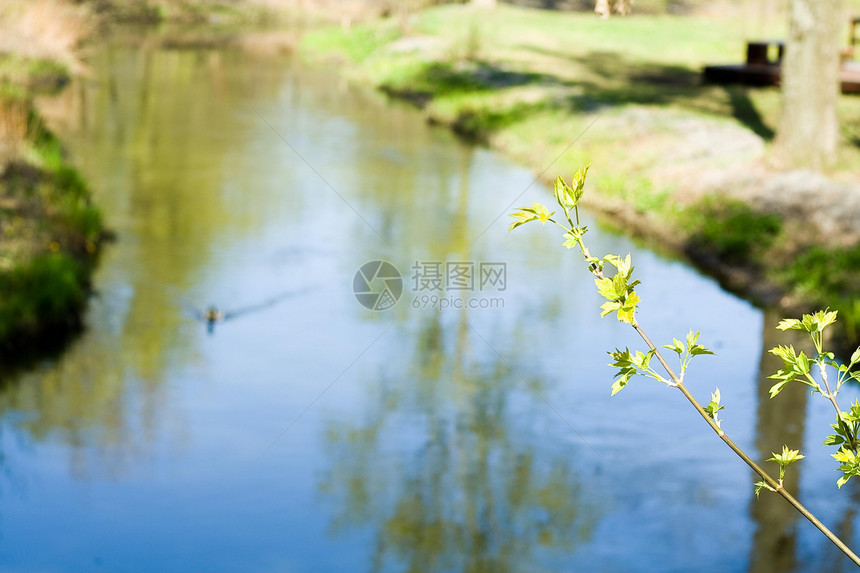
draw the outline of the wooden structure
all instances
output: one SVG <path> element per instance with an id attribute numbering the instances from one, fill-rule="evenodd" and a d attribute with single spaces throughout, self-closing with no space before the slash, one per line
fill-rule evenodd
<path id="1" fill-rule="evenodd" d="M 704 81 L 720 83 L 741 83 L 751 85 L 779 85 L 781 75 L 781 64 L 785 49 L 784 42 L 777 40 L 748 41 L 745 64 L 706 66 L 703 71 Z M 860 93 L 860 62 L 853 59 L 856 54 L 857 46 L 860 42 L 860 33 L 856 30 L 860 24 L 860 17 L 855 17 L 851 21 L 849 48 L 843 52 L 840 68 L 841 86 L 843 93 Z"/>

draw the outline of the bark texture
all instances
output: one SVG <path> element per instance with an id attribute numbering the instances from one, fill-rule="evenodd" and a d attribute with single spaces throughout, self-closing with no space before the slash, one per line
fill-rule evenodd
<path id="1" fill-rule="evenodd" d="M 835 163 L 839 132 L 837 107 L 840 90 L 839 71 L 840 61 L 840 41 L 844 32 L 843 0 L 790 0 L 790 22 L 782 68 L 782 113 L 774 148 L 776 161 L 784 168 L 809 168 L 822 171 Z"/>

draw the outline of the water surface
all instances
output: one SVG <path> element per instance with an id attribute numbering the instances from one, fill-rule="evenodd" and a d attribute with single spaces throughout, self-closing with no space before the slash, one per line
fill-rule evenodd
<path id="1" fill-rule="evenodd" d="M 611 399 L 607 349 L 638 343 L 635 334 L 611 319 L 600 319 L 592 280 L 553 229 L 534 224 L 507 234 L 507 206 L 551 198 L 529 171 L 426 125 L 417 111 L 346 83 L 333 68 L 225 50 L 174 50 L 107 43 L 91 55 L 92 77 L 68 88 L 59 101 L 66 119 L 56 124 L 119 236 L 101 261 L 85 332 L 67 353 L 4 385 L 0 398 L 3 473 L 0 488 L 0 571 L 837 571 L 848 565 L 823 537 L 777 498 L 753 499 L 751 474 L 700 421 L 679 395 L 642 378 Z M 820 444 L 831 420 L 829 406 L 794 392 L 769 403 L 764 376 L 778 367 L 764 349 L 785 340 L 771 333 L 779 316 L 756 309 L 685 266 L 650 252 L 591 223 L 591 250 L 632 254 L 643 284 L 641 322 L 661 344 L 696 327 L 718 356 L 697 359 L 689 383 L 702 401 L 718 385 L 727 404 L 724 425 L 738 443 L 765 459 L 785 441 L 809 455 L 799 469 L 802 500 L 857 547 L 858 492 L 850 486 L 836 492 L 834 465 Z M 402 273 L 403 295 L 388 311 L 367 310 L 353 296 L 355 273 L 364 263 L 387 260 Z M 432 270 L 449 264 L 504 269 L 504 278 L 460 290 L 455 280 L 433 291 Z M 237 315 L 211 329 L 194 316 L 211 304 Z"/>

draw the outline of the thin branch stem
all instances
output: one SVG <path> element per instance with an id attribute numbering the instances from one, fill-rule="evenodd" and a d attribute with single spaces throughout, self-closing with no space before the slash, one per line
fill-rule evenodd
<path id="1" fill-rule="evenodd" d="M 781 496 L 818 529 L 851 560 L 860 568 L 860 558 L 843 542 L 783 487 L 784 468 L 781 467 L 780 480 L 776 480 L 762 468 L 739 447 L 730 438 L 715 420 L 704 409 L 686 387 L 681 379 L 672 369 L 661 353 L 636 321 L 632 320 L 631 325 L 658 359 L 671 380 L 670 386 L 674 386 L 681 392 L 703 419 L 735 454 L 739 457 L 757 474 L 763 479 L 767 487 Z M 601 264 L 592 262 L 593 258 L 581 238 L 577 241 L 582 253 L 588 263 L 590 272 L 599 279 L 605 278 Z M 839 412 L 838 404 L 832 394 L 825 373 L 823 377 L 831 401 Z M 821 354 L 821 340 L 814 340 L 817 351 Z M 579 224 L 578 207 L 573 205 L 578 228 Z M 551 219 L 550 220 L 563 228 L 564 226 Z M 571 222 L 566 210 L 568 222 Z M 565 229 L 568 233 L 573 229 Z"/>
<path id="2" fill-rule="evenodd" d="M 842 411 L 836 399 L 836 393 L 833 392 L 829 384 L 826 368 L 819 361 L 818 363 L 819 371 L 827 392 L 824 396 L 831 402 L 837 413 L 837 421 L 843 429 L 850 445 L 855 454 L 858 453 L 858 447 L 857 440 L 849 425 L 841 418 Z"/>
<path id="3" fill-rule="evenodd" d="M 734 443 L 725 432 L 706 412 L 676 375 L 640 325 L 634 323 L 633 327 L 647 345 L 651 349 L 677 387 L 700 415 L 734 453 L 739 457 L 768 484 L 769 488 L 780 495 L 817 528 L 858 566 L 860 566 L 860 558 L 843 542 L 783 487 L 781 480 L 777 481 L 771 476 Z"/>

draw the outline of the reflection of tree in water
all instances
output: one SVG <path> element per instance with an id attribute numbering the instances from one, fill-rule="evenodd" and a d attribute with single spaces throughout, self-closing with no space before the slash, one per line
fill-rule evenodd
<path id="1" fill-rule="evenodd" d="M 769 397 L 769 389 L 774 382 L 767 377 L 784 366 L 781 359 L 769 353 L 769 349 L 780 344 L 793 346 L 811 356 L 815 352 L 806 333 L 795 331 L 779 331 L 774 327 L 782 317 L 778 311 L 766 310 L 764 317 L 762 348 L 758 380 L 758 420 L 756 430 L 756 448 L 758 452 L 758 463 L 767 469 L 775 471 L 775 464 L 766 461 L 773 452 L 779 452 L 784 444 L 794 449 L 803 449 L 807 404 L 809 397 L 808 387 L 799 383 L 789 384 L 773 401 Z M 807 525 L 799 513 L 779 496 L 763 491 L 758 499 L 752 498 L 750 512 L 756 526 L 749 569 L 750 573 L 786 573 L 805 569 L 798 555 L 798 524 Z M 833 529 L 834 533 L 850 545 L 853 538 L 855 520 L 860 503 L 860 490 L 855 483 L 850 490 L 846 485 L 838 495 L 851 495 L 844 507 L 844 513 Z M 821 565 L 819 570 L 831 572 L 857 570 L 832 543 L 826 542 L 821 547 L 828 555 L 815 560 Z M 804 467 L 803 462 L 791 466 L 786 474 L 785 485 L 789 492 L 800 492 L 800 480 Z M 835 476 L 832 481 L 835 490 Z"/>
<path id="2" fill-rule="evenodd" d="M 265 125 L 247 126 L 248 121 L 234 110 L 275 99 L 286 71 L 279 62 L 226 51 L 178 51 L 106 44 L 91 56 L 95 81 L 77 81 L 53 103 L 65 119 L 60 130 L 79 167 L 91 182 L 120 239 L 105 252 L 96 280 L 101 295 L 92 303 L 87 320 L 91 327 L 54 363 L 22 375 L 0 387 L 0 417 L 14 417 L 14 425 L 38 442 L 52 440 L 68 446 L 72 471 L 78 475 L 121 472 L 130 459 L 148 452 L 159 432 L 182 436 L 165 383 L 171 372 L 195 359 L 197 337 L 187 335 L 191 327 L 179 304 L 179 297 L 202 280 L 220 246 L 254 236 L 271 218 L 282 215 L 274 198 L 284 194 L 280 187 L 262 184 L 259 167 L 249 161 L 262 134 L 269 135 Z M 257 193 L 253 202 L 243 198 L 251 187 Z M 299 212 L 300 204 L 291 200 L 291 212 Z"/>
<path id="3" fill-rule="evenodd" d="M 860 484 L 856 483 L 856 479 L 853 479 L 842 487 L 842 494 L 850 496 L 850 502 L 842 517 L 836 525 L 833 532 L 842 540 L 850 540 L 855 539 L 855 526 L 858 510 L 860 507 Z M 856 571 L 856 566 L 852 563 L 844 558 L 844 555 L 839 551 L 831 550 L 830 559 L 825 560 L 825 565 L 824 569 L 830 573 Z"/>
<path id="4" fill-rule="evenodd" d="M 774 401 L 769 399 L 769 389 L 774 383 L 767 377 L 783 367 L 781 359 L 769 353 L 769 349 L 779 344 L 791 344 L 799 350 L 810 352 L 807 335 L 794 331 L 780 332 L 774 328 L 780 318 L 776 311 L 765 311 L 762 338 L 762 353 L 757 381 L 758 413 L 756 436 L 757 462 L 765 469 L 773 472 L 776 465 L 766 461 L 773 452 L 779 452 L 784 444 L 794 449 L 802 449 L 806 415 L 807 394 L 806 387 L 798 383 L 788 385 Z M 749 572 L 753 573 L 790 572 L 796 568 L 797 526 L 799 515 L 796 510 L 779 496 L 763 490 L 758 499 L 752 498 L 750 510 L 751 515 L 757 526 L 753 541 Z M 789 492 L 798 492 L 803 464 L 793 464 L 786 475 L 785 484 Z"/>
<path id="5" fill-rule="evenodd" d="M 382 378 L 364 422 L 359 428 L 332 422 L 326 436 L 332 465 L 319 487 L 336 501 L 339 512 L 332 523 L 335 530 L 370 526 L 376 535 L 372 571 L 389 570 L 395 564 L 404 571 L 454 571 L 495 572 L 533 570 L 543 554 L 558 551 L 569 553 L 573 546 L 588 539 L 597 517 L 595 507 L 584 501 L 584 489 L 568 457 L 551 455 L 527 438 L 520 421 L 529 419 L 525 405 L 535 396 L 518 394 L 523 382 L 500 359 L 490 364 L 469 364 L 468 315 L 463 311 L 457 324 L 447 329 L 438 313 L 433 313 L 416 338 L 418 345 L 408 383 Z M 456 340 L 446 341 L 446 333 Z"/>
<path id="6" fill-rule="evenodd" d="M 169 394 L 159 380 L 139 378 L 129 379 L 120 358 L 121 340 L 110 341 L 86 335 L 75 343 L 71 356 L 60 359 L 48 369 L 32 372 L 0 389 L 0 417 L 8 418 L 18 432 L 23 431 L 37 442 L 55 440 L 68 446 L 70 469 L 76 476 L 83 477 L 97 471 L 113 474 L 122 472 L 130 458 L 147 452 L 159 429 L 174 423 L 168 408 Z"/>
<path id="7" fill-rule="evenodd" d="M 574 545 L 587 539 L 596 520 L 594 507 L 584 502 L 583 488 L 569 459 L 550 446 L 541 448 L 528 436 L 529 406 L 544 414 L 546 405 L 524 387 L 522 379 L 472 331 L 468 310 L 442 312 L 426 309 L 420 312 L 420 327 L 405 337 L 415 349 L 386 366 L 367 408 L 365 422 L 357 426 L 331 422 L 326 439 L 331 466 L 319 488 L 334 500 L 333 530 L 371 527 L 375 540 L 372 570 L 501 572 L 531 570 L 553 550 L 569 552 Z M 370 185 L 377 173 L 392 176 L 389 161 L 368 169 L 366 189 L 375 189 L 383 220 L 386 233 L 396 233 L 397 244 L 423 249 L 418 259 L 441 261 L 476 261 L 472 243 L 477 232 L 470 227 L 470 180 L 474 150 L 461 147 L 458 162 L 441 162 L 427 179 L 431 192 L 418 192 L 419 186 Z M 410 329 L 417 312 L 408 307 L 406 314 L 397 314 L 403 329 Z M 407 224 L 397 225 L 405 213 L 414 213 Z M 399 145 L 399 152 L 407 155 L 414 150 Z M 373 156 L 366 159 L 369 165 L 375 165 Z"/>

